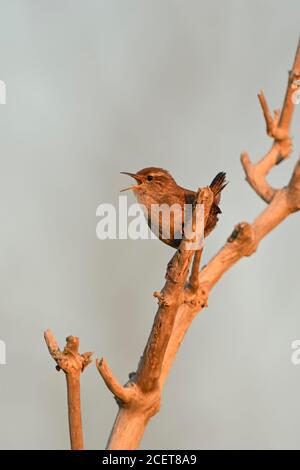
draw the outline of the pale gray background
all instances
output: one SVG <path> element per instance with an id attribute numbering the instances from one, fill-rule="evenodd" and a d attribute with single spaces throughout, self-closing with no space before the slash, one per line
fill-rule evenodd
<path id="1" fill-rule="evenodd" d="M 101 0 L 71 1 L 5 0 L 0 1 L 0 78 L 7 83 L 7 105 L 0 105 L 1 203 L 1 301 L 1 339 L 7 343 L 7 365 L 0 368 L 0 448 L 44 449 L 69 447 L 64 376 L 56 372 L 43 342 L 43 329 L 51 327 L 62 345 L 67 334 L 80 335 L 82 351 L 93 350 L 96 356 L 105 355 L 121 382 L 135 368 L 149 332 L 157 305 L 151 294 L 162 286 L 165 266 L 174 251 L 157 241 L 97 241 L 95 207 L 102 202 L 117 203 L 119 189 L 129 182 L 118 171 L 134 171 L 151 164 L 168 168 L 181 184 L 192 188 L 208 184 L 217 171 L 227 170 L 230 182 L 222 201 L 223 214 L 218 228 L 206 243 L 206 260 L 219 248 L 239 220 L 251 220 L 265 206 L 245 183 L 238 155 L 246 148 L 255 160 L 269 147 L 256 94 L 263 87 L 272 108 L 281 106 L 289 67 L 292 63 L 299 33 L 300 1 Z M 158 449 L 201 448 L 300 448 L 300 368 L 291 364 L 291 341 L 300 338 L 299 291 L 299 215 L 292 216 L 264 241 L 254 257 L 242 261 L 223 278 L 211 295 L 209 306 L 194 322 L 180 351 L 165 388 L 161 412 L 148 427 L 141 447 Z M 87 448 L 104 448 L 117 408 L 92 364 L 82 377 L 82 407 Z M 294 124 L 295 151 L 292 159 L 274 170 L 271 179 L 273 184 L 284 185 L 300 152 L 299 129 L 300 113 L 297 109 Z"/>

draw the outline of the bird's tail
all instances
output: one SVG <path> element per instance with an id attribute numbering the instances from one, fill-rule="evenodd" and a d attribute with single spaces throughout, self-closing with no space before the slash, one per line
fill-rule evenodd
<path id="1" fill-rule="evenodd" d="M 211 181 L 210 187 L 214 194 L 215 198 L 218 196 L 220 197 L 220 194 L 221 192 L 225 187 L 228 183 L 227 181 L 226 183 L 226 173 L 224 172 L 219 172 L 215 177 L 212 182 Z"/>
<path id="2" fill-rule="evenodd" d="M 222 212 L 219 206 L 220 201 L 221 193 L 227 184 L 226 179 L 226 172 L 219 172 L 213 180 L 210 185 L 210 187 L 214 195 L 214 199 L 211 208 L 210 212 L 205 229 L 205 236 L 209 235 L 209 234 L 215 227 L 217 223 L 218 219 L 218 215 L 222 213 Z"/>

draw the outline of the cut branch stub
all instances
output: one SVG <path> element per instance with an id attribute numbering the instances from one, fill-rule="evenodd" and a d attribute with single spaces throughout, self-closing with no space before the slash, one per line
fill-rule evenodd
<path id="1" fill-rule="evenodd" d="M 96 367 L 108 388 L 115 397 L 118 404 L 126 406 L 133 398 L 134 391 L 132 386 L 133 382 L 130 382 L 130 386 L 122 386 L 114 376 L 107 362 L 104 358 L 96 359 Z"/>
<path id="2" fill-rule="evenodd" d="M 49 329 L 45 331 L 44 336 L 49 352 L 57 364 L 57 370 L 62 369 L 66 374 L 78 372 L 82 372 L 92 361 L 92 352 L 88 352 L 81 354 L 79 352 L 79 337 L 69 336 L 66 339 L 66 345 L 63 351 L 60 350 L 57 342 L 51 330 Z"/>
<path id="3" fill-rule="evenodd" d="M 264 116 L 266 124 L 266 131 L 269 136 L 275 138 L 276 131 L 278 126 L 280 115 L 280 110 L 275 110 L 274 113 L 274 117 L 272 116 L 267 103 L 266 99 L 262 90 L 258 94 L 258 98 L 260 102 L 261 106 Z"/>
<path id="4" fill-rule="evenodd" d="M 227 241 L 229 243 L 234 243 L 236 247 L 234 247 L 237 252 L 241 252 L 243 256 L 250 256 L 256 251 L 257 247 L 257 243 L 254 236 L 252 226 L 247 222 L 242 222 L 237 224 L 234 229 Z"/>

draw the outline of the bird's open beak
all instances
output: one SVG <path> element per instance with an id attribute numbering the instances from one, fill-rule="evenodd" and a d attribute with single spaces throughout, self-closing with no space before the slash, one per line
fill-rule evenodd
<path id="1" fill-rule="evenodd" d="M 138 189 L 141 184 L 143 181 L 142 177 L 139 175 L 133 173 L 125 172 L 121 172 L 121 174 L 124 174 L 130 176 L 136 180 L 138 184 L 137 185 L 133 185 L 127 188 L 120 190 L 120 192 L 121 192 L 133 189 Z"/>

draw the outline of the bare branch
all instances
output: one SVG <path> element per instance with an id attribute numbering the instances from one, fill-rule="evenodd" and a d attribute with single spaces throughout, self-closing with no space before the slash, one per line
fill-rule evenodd
<path id="1" fill-rule="evenodd" d="M 83 437 L 81 413 L 80 392 L 80 376 L 83 371 L 91 361 L 92 352 L 88 352 L 81 355 L 78 351 L 79 349 L 79 337 L 68 336 L 66 339 L 66 345 L 62 353 L 60 350 L 58 344 L 51 330 L 49 329 L 44 332 L 44 337 L 50 354 L 57 364 L 57 370 L 61 369 L 65 372 L 67 384 L 68 414 L 69 420 L 69 429 L 71 445 L 71 450 L 81 450 L 84 448 Z"/>
<path id="2" fill-rule="evenodd" d="M 255 164 L 251 163 L 249 156 L 247 152 L 243 152 L 241 156 L 241 161 L 246 175 L 246 179 L 251 186 L 255 191 L 265 202 L 270 203 L 274 197 L 277 190 L 275 189 L 267 182 L 266 178 L 272 168 L 284 159 L 288 158 L 292 150 L 292 143 L 289 134 L 290 126 L 292 119 L 295 103 L 294 95 L 300 87 L 299 79 L 300 77 L 300 41 L 299 41 L 293 66 L 289 76 L 283 106 L 281 113 L 276 109 L 273 118 L 270 112 L 264 95 L 262 90 L 258 95 L 266 123 L 267 134 L 274 139 L 272 146 L 265 156 L 261 160 Z"/>
<path id="3" fill-rule="evenodd" d="M 268 203 L 265 209 L 251 224 L 244 222 L 237 225 L 225 244 L 198 275 L 198 282 L 192 282 L 197 288 L 192 289 L 189 284 L 185 285 L 192 255 L 184 249 L 185 241 L 184 239 L 168 266 L 165 285 L 161 292 L 155 294 L 159 301 L 159 308 L 145 350 L 138 367 L 137 373 L 132 375 L 129 382 L 133 389 L 131 396 L 124 396 L 108 444 L 108 449 L 133 449 L 137 448 L 149 420 L 159 409 L 161 393 L 165 380 L 186 332 L 199 311 L 206 306 L 210 292 L 223 275 L 228 270 L 243 257 L 252 255 L 257 249 L 261 240 L 287 217 L 294 212 L 300 210 L 300 160 L 296 165 L 288 186 L 281 189 L 273 189 L 266 180 L 267 175 L 274 166 L 290 155 L 292 148 L 289 133 L 294 107 L 292 96 L 299 88 L 300 56 L 300 41 L 291 73 L 290 74 L 282 112 L 276 111 L 272 117 L 263 92 L 258 95 L 266 123 L 267 132 L 274 140 L 271 149 L 258 163 L 252 164 L 247 153 L 242 154 L 242 162 L 247 180 L 260 197 Z M 126 387 L 122 387 L 113 377 L 107 365 L 103 367 L 103 361 L 100 372 L 110 390 L 117 396 L 122 396 Z M 207 198 L 207 208 L 210 209 L 211 200 Z M 209 193 L 199 192 L 198 196 L 203 197 Z M 196 267 L 199 260 L 195 260 Z"/>

